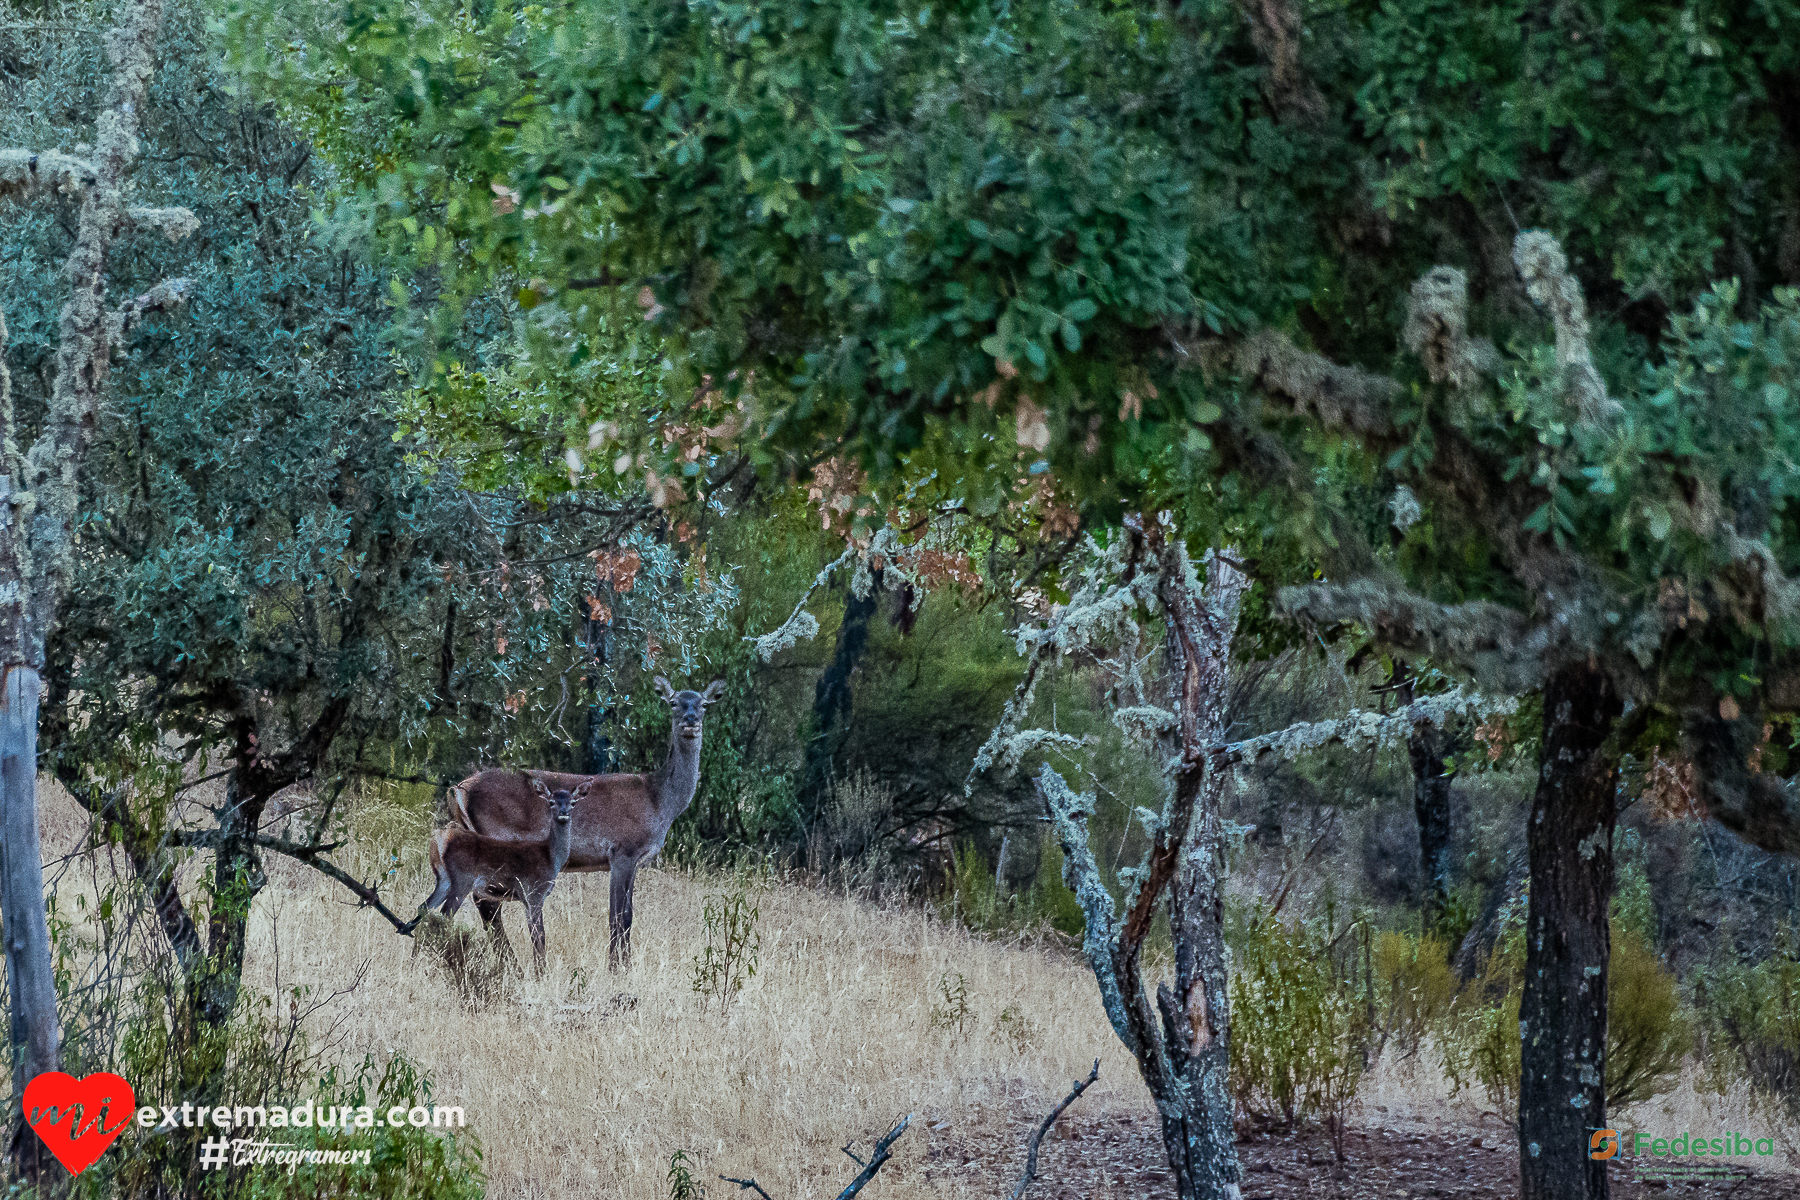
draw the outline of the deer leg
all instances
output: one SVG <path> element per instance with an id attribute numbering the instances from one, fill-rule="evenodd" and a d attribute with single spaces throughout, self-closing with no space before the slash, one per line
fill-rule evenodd
<path id="1" fill-rule="evenodd" d="M 414 919 L 406 925 L 405 932 L 410 934 L 418 925 L 426 913 L 445 901 L 451 889 L 451 882 L 447 872 L 438 874 L 433 892 L 420 906 Z"/>
<path id="2" fill-rule="evenodd" d="M 476 899 L 477 910 L 488 933 L 490 941 L 502 962 L 513 962 L 512 948 L 504 930 L 501 917 L 502 909 L 502 901 L 478 895 Z"/>
<path id="3" fill-rule="evenodd" d="M 610 880 L 609 913 L 610 925 L 609 970 L 629 965 L 629 937 L 633 913 L 633 898 L 636 862 L 615 857 L 612 862 Z"/>
<path id="4" fill-rule="evenodd" d="M 535 974 L 541 977 L 546 967 L 546 941 L 542 898 L 527 903 L 527 921 L 533 948 Z"/>

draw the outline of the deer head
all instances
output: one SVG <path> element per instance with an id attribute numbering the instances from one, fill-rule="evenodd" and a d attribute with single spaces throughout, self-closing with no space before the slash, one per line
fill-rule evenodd
<path id="1" fill-rule="evenodd" d="M 674 736 L 685 742 L 699 741 L 702 730 L 702 722 L 705 709 L 724 695 L 725 687 L 724 680 L 715 680 L 703 692 L 675 691 L 664 676 L 656 676 L 652 682 L 660 697 L 671 706 Z"/>
<path id="2" fill-rule="evenodd" d="M 593 783 L 592 778 L 571 792 L 562 788 L 553 792 L 540 780 L 533 778 L 531 782 L 533 790 L 549 807 L 553 821 L 550 839 L 550 852 L 554 876 L 561 872 L 569 857 L 571 836 L 570 815 L 573 805 L 586 797 Z"/>

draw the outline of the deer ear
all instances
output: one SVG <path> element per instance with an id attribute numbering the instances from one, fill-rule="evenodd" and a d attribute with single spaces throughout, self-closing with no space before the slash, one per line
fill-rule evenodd
<path id="1" fill-rule="evenodd" d="M 725 680 L 714 680 L 705 690 L 701 697 L 702 705 L 709 705 L 719 700 L 724 696 L 726 689 Z"/>
<path id="2" fill-rule="evenodd" d="M 530 780 L 533 791 L 542 799 L 547 802 L 553 802 L 553 798 L 552 794 L 545 784 L 539 779 L 534 777 Z"/>
<path id="3" fill-rule="evenodd" d="M 592 777 L 577 787 L 574 792 L 572 798 L 572 802 L 578 802 L 586 798 L 595 781 Z"/>
<path id="4" fill-rule="evenodd" d="M 665 677 L 659 675 L 653 678 L 653 685 L 659 696 L 667 702 L 672 702 L 676 693 Z"/>

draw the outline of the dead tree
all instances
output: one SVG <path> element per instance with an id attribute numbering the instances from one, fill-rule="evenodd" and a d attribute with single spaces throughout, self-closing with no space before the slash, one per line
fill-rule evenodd
<path id="1" fill-rule="evenodd" d="M 1403 742 L 1419 728 L 1512 707 L 1460 689 L 1425 698 L 1388 714 L 1354 711 L 1336 720 L 1307 723 L 1228 743 L 1229 661 L 1240 605 L 1251 581 L 1226 553 L 1208 555 L 1203 585 L 1178 535 L 1160 525 L 1131 522 L 1104 554 L 1095 549 L 1069 603 L 1044 628 L 1022 630 L 1018 640 L 1027 660 L 1024 678 L 970 772 L 1017 767 L 1023 757 L 1049 749 L 1078 749 L 1079 740 L 1054 731 L 1018 728 L 1030 711 L 1041 668 L 1054 657 L 1097 657 L 1114 675 L 1115 723 L 1161 757 L 1168 767 L 1163 811 L 1137 810 L 1151 844 L 1139 865 L 1119 872 L 1126 889 L 1122 913 L 1104 884 L 1086 825 L 1096 798 L 1078 792 L 1048 763 L 1036 778 L 1065 855 L 1065 877 L 1085 914 L 1084 953 L 1097 978 L 1104 1008 L 1117 1035 L 1133 1055 L 1157 1105 L 1177 1193 L 1184 1200 L 1238 1200 L 1240 1189 L 1228 1082 L 1230 1020 L 1223 924 L 1222 786 L 1230 768 L 1271 753 L 1291 758 L 1337 742 L 1361 746 Z M 1166 899 L 1175 947 L 1175 980 L 1150 989 L 1141 974 L 1139 956 L 1159 903 Z M 1145 622 L 1162 623 L 1169 677 L 1168 708 L 1147 701 L 1140 646 Z"/>
<path id="2" fill-rule="evenodd" d="M 5 658 L 0 718 L 0 912 L 4 919 L 14 1094 L 32 1077 L 58 1068 L 60 1039 L 40 861 L 36 792 L 38 708 L 46 642 L 71 578 L 79 475 L 106 391 L 112 354 L 145 315 L 172 308 L 187 298 L 188 280 L 167 280 L 116 309 L 106 305 L 106 261 L 116 239 L 135 230 L 180 239 L 195 230 L 195 217 L 185 209 L 128 207 L 124 188 L 139 149 L 137 133 L 155 63 L 155 48 L 163 17 L 162 0 L 136 0 L 125 5 L 104 47 L 114 71 L 90 158 L 20 149 L 0 151 L 0 197 L 28 200 L 78 199 L 80 223 L 64 270 L 71 291 L 60 315 L 56 377 L 42 431 L 26 453 L 20 452 L 8 376 L 0 363 L 0 654 Z M 20 1172 L 34 1174 L 40 1169 L 36 1140 L 16 1117 L 11 1154 Z M 7 335 L 0 320 L 0 355 Z"/>

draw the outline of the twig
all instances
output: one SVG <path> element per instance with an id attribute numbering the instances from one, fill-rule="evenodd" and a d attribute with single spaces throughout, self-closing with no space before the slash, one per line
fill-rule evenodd
<path id="1" fill-rule="evenodd" d="M 1024 1173 L 1009 1200 L 1019 1200 L 1035 1178 L 1038 1153 L 1041 1141 L 1061 1114 L 1090 1086 L 1097 1080 L 1099 1063 L 1096 1059 L 1092 1070 L 1086 1080 L 1074 1082 L 1072 1092 L 1053 1109 L 1029 1139 Z"/>
<path id="2" fill-rule="evenodd" d="M 838 1195 L 837 1200 L 852 1200 L 875 1175 L 881 1166 L 892 1157 L 890 1149 L 909 1125 L 913 1114 L 908 1114 L 898 1120 L 895 1125 L 876 1142 L 873 1153 L 866 1164 L 849 1150 L 849 1142 L 841 1149 L 849 1156 L 863 1166 L 863 1171 Z M 753 1178 L 741 1179 L 720 1175 L 720 1180 L 737 1185 L 740 1191 L 753 1190 L 765 1200 L 773 1200 Z"/>
<path id="3" fill-rule="evenodd" d="M 891 1157 L 890 1148 L 906 1129 L 913 1114 L 907 1114 L 876 1143 L 873 1154 L 861 1173 L 841 1192 L 837 1200 L 851 1200 L 871 1180 L 882 1165 Z"/>
<path id="4" fill-rule="evenodd" d="M 264 835 L 256 835 L 252 840 L 257 846 L 276 851 L 306 864 L 336 880 L 359 897 L 358 907 L 372 907 L 395 927 L 396 931 L 407 936 L 411 936 L 412 924 L 398 917 L 381 902 L 375 889 L 361 883 L 320 855 L 324 852 L 336 847 L 336 843 L 314 847 Z"/>

